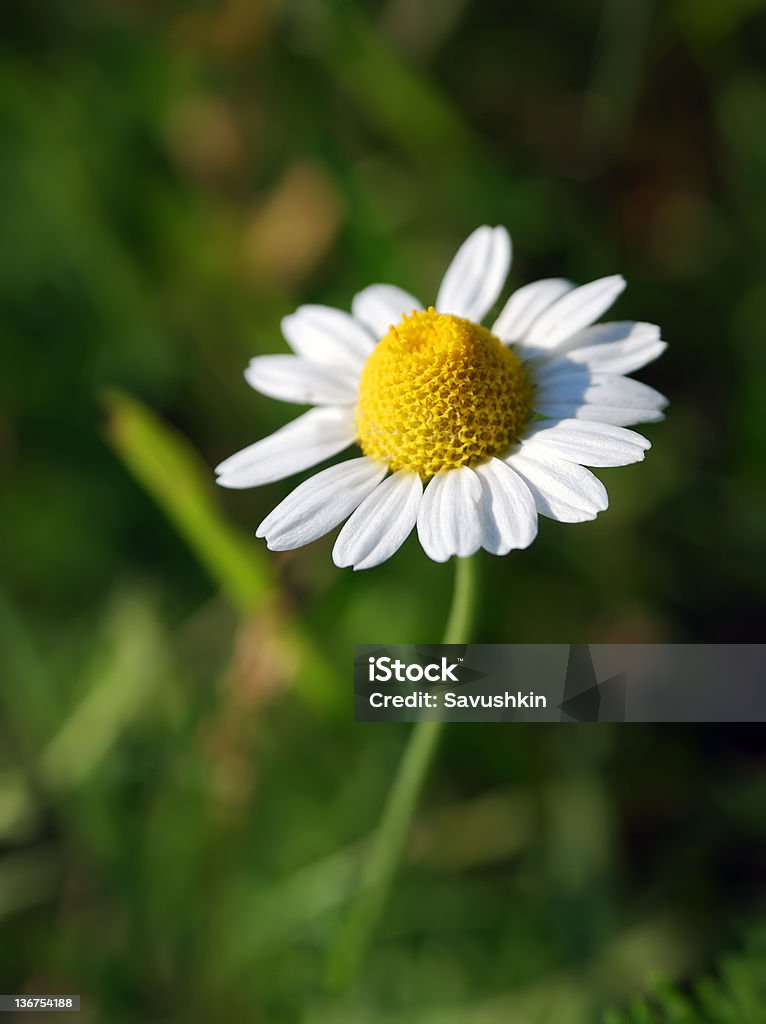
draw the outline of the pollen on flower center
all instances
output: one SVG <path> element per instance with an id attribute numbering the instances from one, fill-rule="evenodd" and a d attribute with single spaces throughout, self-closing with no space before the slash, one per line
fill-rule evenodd
<path id="1" fill-rule="evenodd" d="M 393 470 L 414 470 L 426 479 L 442 470 L 477 464 L 507 448 L 519 434 L 531 410 L 531 386 L 518 357 L 485 328 L 460 317 L 438 313 L 432 308 L 405 316 L 399 324 L 391 327 L 370 355 L 361 375 L 357 413 L 357 439 L 364 453 L 387 464 Z"/>

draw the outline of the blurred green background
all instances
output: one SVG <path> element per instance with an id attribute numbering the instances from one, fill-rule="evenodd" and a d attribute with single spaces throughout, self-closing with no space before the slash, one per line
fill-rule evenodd
<path id="1" fill-rule="evenodd" d="M 759 0 L 540 0 L 533 2 L 274 0 L 25 0 L 0 7 L 0 864 L 0 990 L 80 992 L 83 1020 L 353 1024 L 582 1024 L 606 1020 L 765 1022 L 766 751 L 761 727 L 455 727 L 448 731 L 389 904 L 360 977 L 346 992 L 326 987 L 326 957 L 358 885 L 360 861 L 407 736 L 407 727 L 350 722 L 353 643 L 437 641 L 446 614 L 453 568 L 430 563 L 413 540 L 383 568 L 355 575 L 332 566 L 330 538 L 298 552 L 272 556 L 252 537 L 256 524 L 296 481 L 245 492 L 214 492 L 212 465 L 288 420 L 295 411 L 249 391 L 241 372 L 253 353 L 285 350 L 278 321 L 300 301 L 348 306 L 354 292 L 372 281 L 392 281 L 428 300 L 457 244 L 479 223 L 506 223 L 515 239 L 513 286 L 549 274 L 586 281 L 620 271 L 630 282 L 616 316 L 660 322 L 671 348 L 641 375 L 672 401 L 645 465 L 604 472 L 612 507 L 596 522 L 574 527 L 544 521 L 532 549 L 486 560 L 477 642 L 734 642 L 761 638 L 766 588 L 766 6 Z M 639 1002 L 661 975 L 675 986 L 653 1010 Z"/>

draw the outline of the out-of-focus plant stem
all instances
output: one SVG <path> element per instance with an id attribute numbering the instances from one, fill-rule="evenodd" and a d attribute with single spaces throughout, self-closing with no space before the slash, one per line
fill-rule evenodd
<path id="1" fill-rule="evenodd" d="M 362 963 L 385 905 L 402 856 L 414 814 L 444 727 L 443 721 L 425 718 L 419 720 L 411 730 L 392 785 L 389 791 L 364 871 L 360 893 L 331 951 L 328 966 L 328 983 L 333 989 L 341 988 L 351 981 Z M 457 560 L 452 601 L 442 642 L 446 644 L 466 643 L 470 634 L 476 602 L 476 558 Z"/>
<path id="2" fill-rule="evenodd" d="M 213 496 L 212 473 L 186 440 L 136 399 L 117 391 L 110 391 L 104 397 L 108 413 L 107 436 L 112 446 L 127 468 L 156 502 L 234 607 L 244 616 L 255 615 L 274 606 L 277 590 L 269 564 L 261 553 L 229 526 L 222 517 Z M 337 710 L 341 691 L 334 671 L 313 639 L 296 619 L 284 616 L 276 639 L 296 688 L 309 703 L 321 710 Z"/>

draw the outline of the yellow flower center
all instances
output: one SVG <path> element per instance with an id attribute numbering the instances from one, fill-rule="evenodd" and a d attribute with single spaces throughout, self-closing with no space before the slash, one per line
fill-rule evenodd
<path id="1" fill-rule="evenodd" d="M 462 318 L 438 313 L 431 308 L 407 315 L 383 337 L 369 357 L 362 372 L 357 409 L 357 439 L 364 453 L 387 464 L 393 471 L 401 469 L 415 471 L 427 479 L 442 470 L 477 464 L 493 455 L 502 453 L 519 435 L 531 412 L 531 386 L 518 357 L 485 328 Z"/>

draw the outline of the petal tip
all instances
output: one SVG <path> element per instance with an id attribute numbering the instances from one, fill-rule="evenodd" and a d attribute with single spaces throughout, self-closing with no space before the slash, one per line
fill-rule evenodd
<path id="1" fill-rule="evenodd" d="M 337 551 L 337 544 L 333 549 L 331 557 L 333 562 L 337 568 L 344 569 L 351 566 L 351 562 L 349 561 Z"/>
<path id="2" fill-rule="evenodd" d="M 224 473 L 219 476 L 215 481 L 217 485 L 227 489 L 245 489 L 246 485 L 241 484 L 235 476 L 228 475 Z"/>

